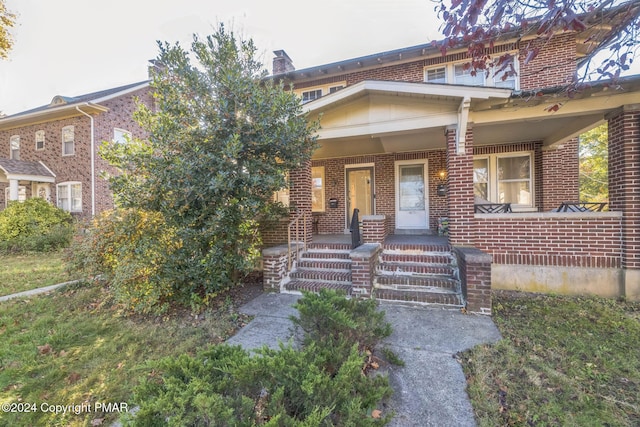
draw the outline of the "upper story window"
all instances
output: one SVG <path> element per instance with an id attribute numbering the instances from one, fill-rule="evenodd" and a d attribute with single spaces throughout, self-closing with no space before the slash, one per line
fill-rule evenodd
<path id="1" fill-rule="evenodd" d="M 493 203 L 510 203 L 516 208 L 529 208 L 534 207 L 534 190 L 532 153 L 526 152 L 524 153 L 513 153 L 474 157 L 474 170 L 473 175 L 475 196 Z"/>
<path id="2" fill-rule="evenodd" d="M 334 93 L 345 87 L 346 87 L 346 82 L 340 82 L 336 83 L 333 83 L 321 86 L 317 86 L 310 88 L 306 88 L 298 90 L 293 91 L 302 98 L 302 102 L 305 103 L 312 101 L 326 95 Z"/>
<path id="3" fill-rule="evenodd" d="M 509 64 L 505 67 L 500 67 L 501 70 L 491 70 L 488 75 L 484 70 L 478 70 L 474 73 L 471 68 L 463 62 L 446 64 L 427 68 L 424 71 L 424 81 L 431 83 L 443 83 L 464 85 L 483 86 L 506 88 L 515 90 L 519 89 L 518 68 L 518 61 L 515 61 L 511 64 Z M 508 73 L 505 77 L 505 72 L 511 70 L 515 73 Z"/>
<path id="4" fill-rule="evenodd" d="M 62 152 L 63 156 L 70 155 L 75 155 L 75 131 L 74 126 L 66 126 L 62 128 Z"/>
<path id="5" fill-rule="evenodd" d="M 118 128 L 114 128 L 114 134 L 113 141 L 117 143 L 125 143 L 131 140 L 132 135 L 129 131 L 122 129 Z"/>
<path id="6" fill-rule="evenodd" d="M 35 132 L 35 149 L 39 151 L 39 150 L 43 150 L 45 147 L 45 132 L 44 130 L 40 130 Z"/>
<path id="7" fill-rule="evenodd" d="M 14 135 L 10 137 L 10 159 L 20 160 L 20 136 L 18 135 Z"/>

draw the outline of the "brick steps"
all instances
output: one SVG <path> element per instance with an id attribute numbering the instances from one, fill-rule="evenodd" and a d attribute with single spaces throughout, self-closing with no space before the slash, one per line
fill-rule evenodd
<path id="1" fill-rule="evenodd" d="M 457 268 L 455 258 L 447 245 L 413 245 L 391 244 L 384 247 L 379 259 L 379 263 L 377 267 L 373 293 L 375 298 L 383 300 L 403 301 L 442 305 L 452 307 L 463 307 L 464 303 L 460 283 L 457 277 Z"/>
<path id="2" fill-rule="evenodd" d="M 285 292 L 299 292 L 304 291 L 317 292 L 323 288 L 345 291 L 346 295 L 351 295 L 352 284 L 351 279 L 351 272 L 350 245 L 338 243 L 313 243 L 308 246 L 308 250 L 303 253 L 295 268 L 289 275 L 291 280 L 283 286 Z"/>
<path id="3" fill-rule="evenodd" d="M 321 289 L 331 289 L 344 291 L 347 295 L 351 295 L 351 291 L 352 287 L 350 283 L 333 283 L 322 281 L 300 280 L 292 280 L 284 285 L 284 289 L 289 292 L 303 292 L 301 291 L 317 292 Z"/>

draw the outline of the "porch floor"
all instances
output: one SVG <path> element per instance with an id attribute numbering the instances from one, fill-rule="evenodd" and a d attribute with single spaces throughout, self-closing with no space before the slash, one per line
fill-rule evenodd
<path id="1" fill-rule="evenodd" d="M 424 235 L 395 234 L 397 235 L 388 235 L 385 240 L 385 244 L 405 244 L 409 245 L 413 244 L 428 245 L 448 245 L 448 239 L 446 236 Z M 319 234 L 317 235 L 313 235 L 312 242 L 321 244 L 336 243 L 351 244 L 351 234 Z"/>

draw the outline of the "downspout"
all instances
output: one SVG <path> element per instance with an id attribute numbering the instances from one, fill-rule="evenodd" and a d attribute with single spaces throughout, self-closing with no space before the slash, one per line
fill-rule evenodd
<path id="1" fill-rule="evenodd" d="M 91 212 L 92 216 L 95 216 L 95 211 L 96 207 L 95 200 L 95 146 L 94 123 L 94 118 L 90 115 L 80 109 L 80 106 L 76 106 L 76 110 L 90 119 L 91 135 L 91 146 L 90 150 L 91 164 Z M 88 106 L 88 103 L 84 103 L 85 106 Z"/>

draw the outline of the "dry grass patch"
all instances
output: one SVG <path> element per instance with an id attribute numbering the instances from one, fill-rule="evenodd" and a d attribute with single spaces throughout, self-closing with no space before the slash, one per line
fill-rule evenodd
<path id="1" fill-rule="evenodd" d="M 640 304 L 592 297 L 572 297 L 506 293 L 495 293 L 493 304 L 494 319 L 504 339 L 493 345 L 479 346 L 460 355 L 468 381 L 468 389 L 479 426 L 542 426 L 551 425 L 574 426 L 600 425 L 613 426 L 640 426 L 640 316 Z"/>

